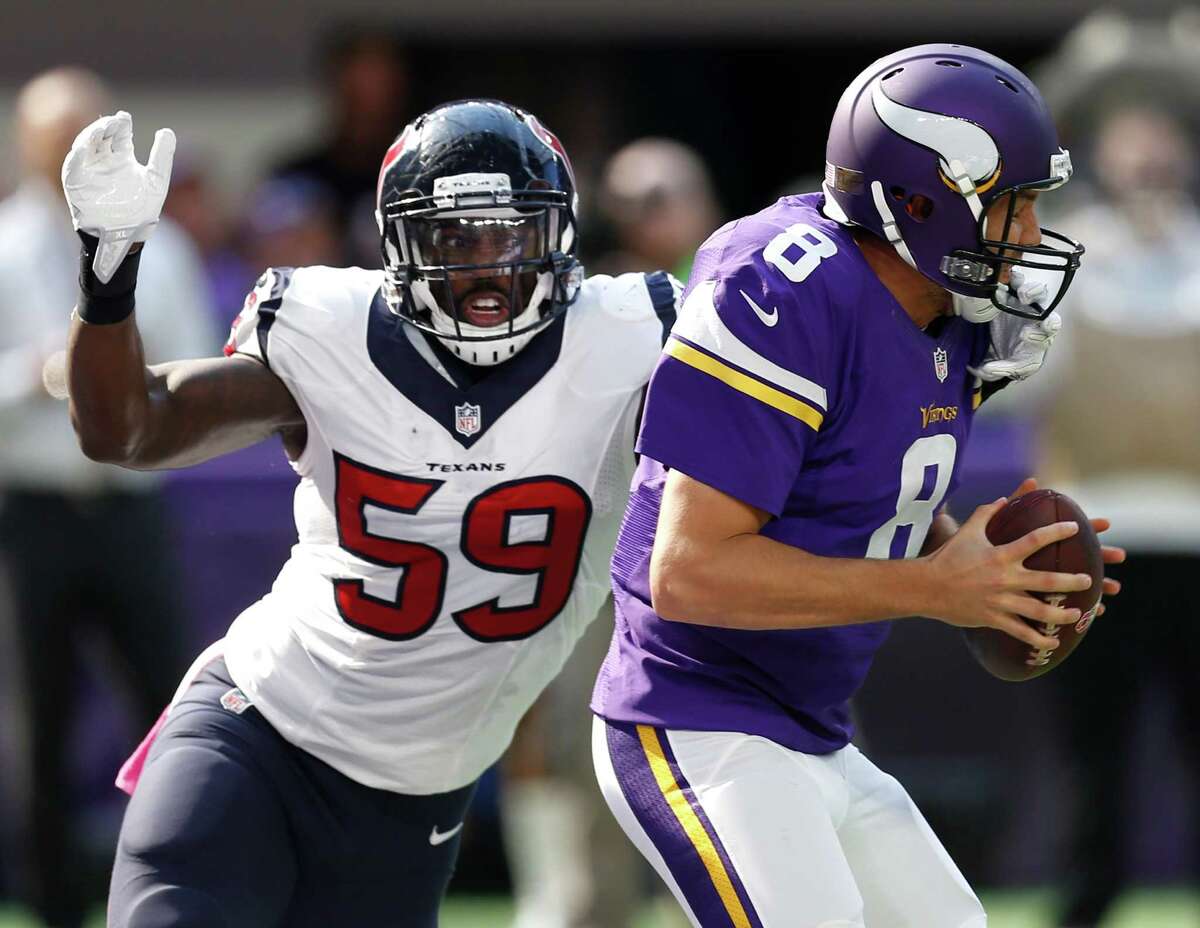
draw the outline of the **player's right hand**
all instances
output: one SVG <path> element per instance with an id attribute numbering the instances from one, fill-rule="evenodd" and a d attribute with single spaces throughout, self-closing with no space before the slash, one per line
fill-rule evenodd
<path id="1" fill-rule="evenodd" d="M 168 188 L 176 141 L 171 129 L 158 129 L 146 166 L 135 159 L 132 140 L 132 122 L 129 112 L 121 112 L 95 120 L 77 136 L 63 164 L 62 181 L 74 228 L 99 240 L 93 263 L 93 273 L 103 284 L 109 281 L 133 245 L 148 238 L 158 221 Z"/>
<path id="2" fill-rule="evenodd" d="M 1075 522 L 1059 522 L 1039 528 L 1006 545 L 993 545 L 986 536 L 987 523 L 1008 502 L 1004 498 L 977 508 L 969 520 L 940 548 L 926 558 L 930 571 L 930 607 L 924 614 L 960 627 L 994 627 L 1039 650 L 1057 648 L 1059 639 L 1041 633 L 1022 619 L 1058 625 L 1077 622 L 1081 617 L 1078 609 L 1066 609 L 1046 603 L 1030 592 L 1066 593 L 1088 589 L 1093 582 L 1089 574 L 1061 573 L 1027 569 L 1023 562 L 1041 548 L 1074 535 L 1079 530 Z"/>

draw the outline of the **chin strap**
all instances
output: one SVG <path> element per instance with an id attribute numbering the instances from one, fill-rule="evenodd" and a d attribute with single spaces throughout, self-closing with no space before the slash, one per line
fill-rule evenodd
<path id="1" fill-rule="evenodd" d="M 950 291 L 952 299 L 952 304 L 955 315 L 959 316 L 972 323 L 983 324 L 991 322 L 1002 310 L 989 298 L 969 296 Z"/>
<path id="2" fill-rule="evenodd" d="M 914 269 L 918 269 L 915 261 L 901 234 L 898 226 L 888 204 L 881 183 L 877 181 L 872 181 L 871 188 L 874 203 L 882 221 L 884 234 L 887 240 L 907 264 Z"/>
<path id="3" fill-rule="evenodd" d="M 977 224 L 985 212 L 975 184 L 965 166 L 959 159 L 941 162 L 944 169 L 966 201 Z M 973 323 L 983 324 L 991 322 L 1001 311 L 990 297 L 984 298 L 952 293 L 954 313 Z"/>

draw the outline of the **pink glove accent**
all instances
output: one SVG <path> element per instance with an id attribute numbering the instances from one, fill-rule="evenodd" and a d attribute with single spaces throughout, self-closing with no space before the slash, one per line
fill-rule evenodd
<path id="1" fill-rule="evenodd" d="M 166 722 L 170 706 L 163 710 L 158 719 L 134 751 L 121 767 L 116 777 L 115 784 L 119 789 L 132 796 L 145 764 L 146 759 L 155 739 Z"/>
<path id="2" fill-rule="evenodd" d="M 195 660 L 182 679 L 171 701 L 131 755 L 122 765 L 114 782 L 117 788 L 132 796 L 143 771 L 149 753 L 155 740 L 162 729 L 172 708 L 180 699 L 186 690 L 206 666 L 223 655 L 224 639 L 219 639 L 203 651 Z"/>

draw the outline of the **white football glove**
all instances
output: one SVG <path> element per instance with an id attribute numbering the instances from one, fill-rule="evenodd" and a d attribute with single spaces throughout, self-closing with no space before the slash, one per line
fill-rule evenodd
<path id="1" fill-rule="evenodd" d="M 1014 300 L 1018 306 L 1027 307 L 1035 305 L 1042 305 L 1050 295 L 1048 285 L 1043 281 L 1028 276 L 1022 268 L 1014 266 L 1010 271 L 1010 277 L 1008 285 L 1001 285 L 1002 295 L 1002 301 L 1012 304 Z"/>
<path id="2" fill-rule="evenodd" d="M 970 372 L 985 381 L 993 382 L 1005 379 L 1020 381 L 1028 378 L 1040 369 L 1054 339 L 1063 324 L 1058 312 L 1052 312 L 1043 320 L 1028 320 L 1002 311 L 989 325 L 992 346 L 979 368 L 967 367 Z"/>
<path id="3" fill-rule="evenodd" d="M 167 192 L 176 144 L 172 129 L 161 129 L 157 132 L 146 166 L 139 164 L 134 156 L 131 115 L 121 110 L 116 115 L 103 117 L 90 124 L 76 138 L 63 164 L 62 182 L 75 230 L 97 237 L 99 243 L 93 262 L 94 275 L 103 283 L 108 283 L 132 246 L 147 239 L 157 224 Z"/>
<path id="4" fill-rule="evenodd" d="M 1049 294 L 1049 289 L 1045 283 L 1032 278 L 1028 278 L 1022 269 L 1014 266 L 1010 269 L 1010 283 L 998 285 L 996 296 L 1000 302 L 1019 308 L 1027 309 L 1034 304 L 1042 304 Z M 1002 311 L 990 297 L 977 297 L 951 293 L 954 314 L 962 317 L 975 324 L 984 324 L 992 322 Z"/>

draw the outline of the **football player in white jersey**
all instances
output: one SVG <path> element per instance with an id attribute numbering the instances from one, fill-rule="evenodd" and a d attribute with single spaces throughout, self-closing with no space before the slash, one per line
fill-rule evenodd
<path id="1" fill-rule="evenodd" d="M 585 278 L 577 257 L 576 196 L 570 164 L 558 140 L 532 115 L 500 102 L 475 100 L 440 106 L 411 123 L 384 156 L 377 193 L 384 269 L 270 268 L 247 298 L 223 357 L 145 367 L 133 311 L 139 249 L 157 218 L 169 179 L 173 135 L 162 129 L 145 168 L 134 158 L 128 113 L 102 118 L 80 134 L 63 168 L 64 189 L 84 245 L 80 298 L 69 341 L 71 415 L 89 456 L 135 468 L 184 467 L 280 433 L 299 482 L 294 503 L 299 540 L 269 594 L 238 616 L 225 638 L 196 661 L 163 719 L 121 773 L 132 795 L 118 844 L 108 911 L 111 926 L 432 926 L 455 860 L 462 820 L 476 780 L 503 752 L 520 717 L 560 666 L 609 591 L 608 565 L 633 469 L 633 439 L 642 393 L 673 320 L 678 288 L 666 273 Z"/>

